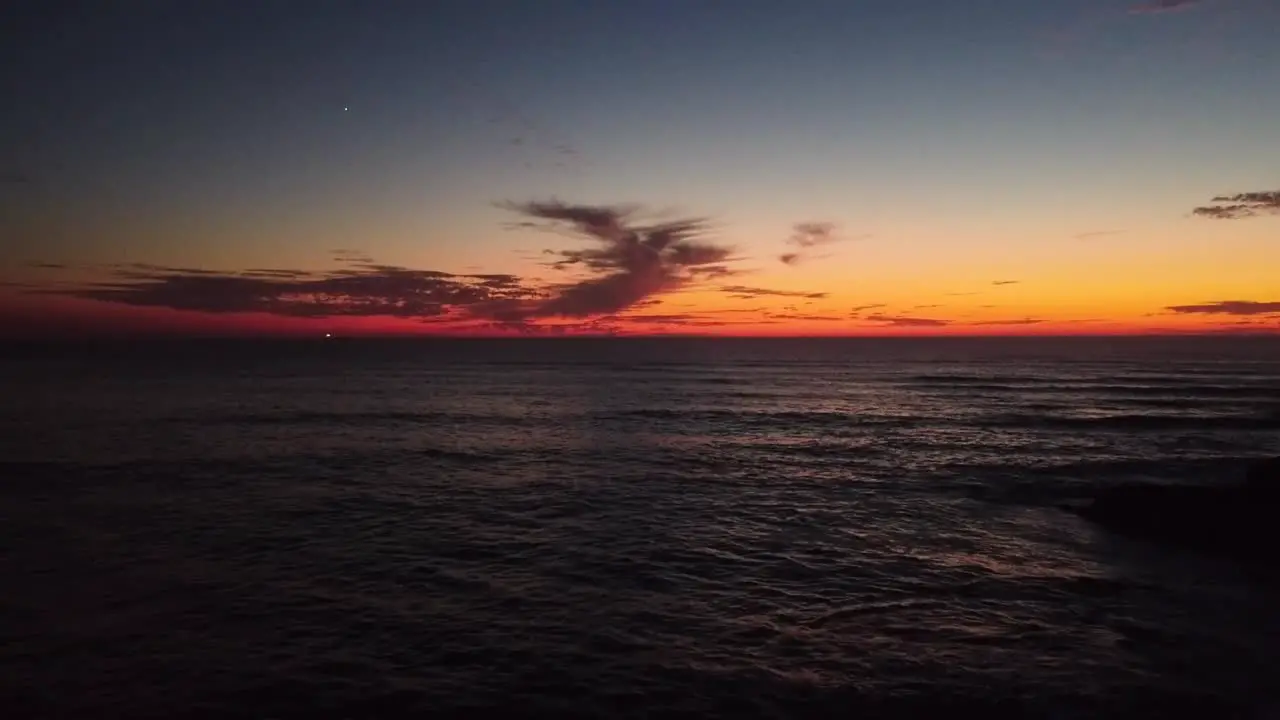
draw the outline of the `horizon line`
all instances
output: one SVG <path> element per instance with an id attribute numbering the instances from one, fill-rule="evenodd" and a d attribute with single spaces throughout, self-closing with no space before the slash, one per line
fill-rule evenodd
<path id="1" fill-rule="evenodd" d="M 1147 339 L 1263 338 L 1280 340 L 1280 331 L 1244 332 L 1166 332 L 1152 333 L 1130 332 L 1104 333 L 974 334 L 794 335 L 646 334 L 516 334 L 504 335 L 386 334 L 363 333 L 346 335 L 300 334 L 228 334 L 162 333 L 103 335 L 0 337 L 0 344 L 34 344 L 119 343 L 146 341 L 241 341 L 341 343 L 353 341 L 483 341 L 506 340 L 516 341 L 629 340 L 735 340 L 778 341 L 817 340 L 977 340 L 1109 339 L 1118 340 Z"/>

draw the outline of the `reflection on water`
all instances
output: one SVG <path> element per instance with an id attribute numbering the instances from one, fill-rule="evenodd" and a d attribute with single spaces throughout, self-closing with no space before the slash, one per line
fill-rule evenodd
<path id="1" fill-rule="evenodd" d="M 1240 383 L 1223 364 L 1169 363 L 1154 377 L 1142 355 L 1025 359 L 1017 347 L 991 346 L 1002 361 L 937 347 L 849 359 L 849 345 L 717 356 L 712 343 L 691 364 L 685 345 L 594 359 L 580 344 L 564 364 L 528 350 L 524 365 L 507 354 L 458 357 L 379 346 L 335 359 L 286 356 L 270 362 L 243 348 L 166 375 L 140 357 L 86 380 L 47 360 L 13 370 L 25 379 L 0 417 L 4 469 L 0 698 L 23 714 L 100 715 L 105 707 L 137 709 L 131 716 L 381 716 L 498 704 L 519 714 L 578 711 L 613 716 L 673 713 L 735 717 L 845 713 L 915 717 L 967 710 L 991 716 L 1126 717 L 1136 706 L 1223 716 L 1223 706 L 1272 703 L 1279 631 L 1272 590 L 1228 565 L 1110 536 L 1057 509 L 1058 502 L 1093 484 L 1137 476 L 1214 481 L 1238 471 L 1246 457 L 1280 451 L 1280 436 L 1262 423 L 1197 423 L 1196 394 L 1212 371 L 1213 416 L 1256 417 L 1280 381 L 1280 368 L 1249 352 Z M 1152 397 L 1180 401 L 1179 424 L 1154 432 L 1145 422 L 1007 422 L 1009 417 L 1082 419 L 1101 397 L 1127 416 L 1150 417 Z M 1141 372 L 1150 390 L 1128 396 L 1113 390 Z M 1011 386 L 1010 379 L 1049 391 L 967 390 L 970 385 Z"/>

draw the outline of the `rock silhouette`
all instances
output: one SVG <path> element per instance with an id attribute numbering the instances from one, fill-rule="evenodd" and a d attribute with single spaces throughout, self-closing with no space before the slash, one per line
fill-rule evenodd
<path id="1" fill-rule="evenodd" d="M 1081 516 L 1118 534 L 1224 555 L 1247 561 L 1266 561 L 1274 542 L 1272 527 L 1280 499 L 1280 457 L 1258 461 L 1249 468 L 1243 483 L 1221 487 L 1135 484 L 1112 487 L 1099 492 L 1088 503 L 1073 509 Z"/>

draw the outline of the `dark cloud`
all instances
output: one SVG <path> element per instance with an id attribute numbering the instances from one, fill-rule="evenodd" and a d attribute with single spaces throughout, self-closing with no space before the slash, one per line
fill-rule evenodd
<path id="1" fill-rule="evenodd" d="M 1252 192 L 1214 197 L 1211 202 L 1216 204 L 1193 208 L 1192 213 L 1198 216 L 1213 219 L 1239 219 L 1272 214 L 1280 214 L 1280 191 L 1265 191 L 1263 192 Z"/>
<path id="2" fill-rule="evenodd" d="M 69 266 L 61 263 L 43 262 L 35 262 L 29 263 L 29 267 L 40 269 L 65 269 Z"/>
<path id="3" fill-rule="evenodd" d="M 312 273 L 300 270 L 280 269 L 250 269 L 239 272 L 242 277 L 253 277 L 285 279 L 294 278 L 303 278 L 308 276 Z"/>
<path id="4" fill-rule="evenodd" d="M 1198 304 L 1168 306 L 1164 309 L 1177 314 L 1208 314 L 1245 316 L 1262 315 L 1280 312 L 1280 301 L 1264 302 L 1237 300 L 1227 300 L 1225 301 L 1215 301 Z"/>
<path id="5" fill-rule="evenodd" d="M 1015 284 L 1019 284 L 1021 282 L 1017 280 L 998 280 L 992 282 L 992 285 L 998 286 L 1002 286 Z"/>
<path id="6" fill-rule="evenodd" d="M 726 264 L 732 257 L 732 248 L 698 240 L 708 231 L 707 221 L 695 217 L 650 224 L 639 224 L 634 220 L 639 208 L 632 206 L 605 206 L 571 205 L 553 201 L 503 205 L 529 218 L 527 226 L 562 232 L 595 242 L 597 247 L 552 252 L 558 259 L 551 264 L 558 269 L 581 269 L 588 277 L 580 281 L 553 286 L 550 298 L 525 308 L 525 317 L 584 317 L 624 310 L 654 295 L 680 289 L 698 281 L 725 276 L 733 272 Z"/>
<path id="7" fill-rule="evenodd" d="M 126 264 L 115 264 L 107 266 L 119 277 L 130 279 L 147 279 L 156 274 L 168 274 L 217 276 L 225 274 L 221 271 L 197 268 L 164 266 L 146 263 L 130 263 Z"/>
<path id="8" fill-rule="evenodd" d="M 829 293 L 823 292 L 786 291 L 743 286 L 723 286 L 718 289 L 739 299 L 751 299 L 768 296 L 773 297 L 793 297 L 811 299 L 825 299 Z"/>
<path id="9" fill-rule="evenodd" d="M 972 325 L 983 326 L 1010 326 L 1039 324 L 1046 321 L 1042 319 L 1034 318 L 1029 318 L 996 320 L 979 321 L 968 323 Z"/>
<path id="10" fill-rule="evenodd" d="M 1134 15 L 1155 14 L 1186 10 L 1202 4 L 1204 0 L 1156 0 L 1152 2 L 1130 7 L 1129 14 Z"/>
<path id="11" fill-rule="evenodd" d="M 938 319 L 900 316 L 889 316 L 881 314 L 877 314 L 864 317 L 865 320 L 895 327 L 939 327 L 949 325 L 950 321 Z"/>
<path id="12" fill-rule="evenodd" d="M 45 292 L 120 304 L 212 313 L 265 313 L 290 317 L 317 318 L 340 316 L 387 316 L 403 318 L 428 318 L 444 316 L 458 310 L 505 302 L 520 302 L 539 296 L 536 289 L 524 286 L 513 276 L 461 275 L 380 265 L 361 265 L 326 273 L 295 271 L 250 274 L 136 264 L 115 266 L 109 279 L 64 290 L 50 290 Z"/>
<path id="13" fill-rule="evenodd" d="M 949 293 L 945 293 L 946 296 L 958 297 L 963 296 L 971 296 L 978 295 L 978 292 L 953 292 Z"/>
<path id="14" fill-rule="evenodd" d="M 681 325 L 695 327 L 715 327 L 764 325 L 779 324 L 783 321 L 772 319 L 764 319 L 760 320 L 694 320 L 683 322 Z"/>
<path id="15" fill-rule="evenodd" d="M 928 304 L 926 305 L 919 305 L 913 306 L 909 308 L 910 310 L 929 309 L 935 309 L 943 306 L 940 304 Z"/>
<path id="16" fill-rule="evenodd" d="M 785 253 L 779 256 L 779 260 L 785 264 L 792 265 L 797 264 L 801 257 L 799 253 Z"/>
<path id="17" fill-rule="evenodd" d="M 701 316 L 693 314 L 648 314 L 646 315 L 632 315 L 616 317 L 614 319 L 621 322 L 640 323 L 667 324 L 680 323 L 703 319 Z"/>
<path id="18" fill-rule="evenodd" d="M 713 314 L 679 311 L 623 316 L 619 313 L 658 306 L 661 294 L 704 285 L 737 274 L 732 248 L 706 240 L 709 225 L 701 218 L 685 218 L 639 221 L 637 207 L 573 205 L 553 201 L 504 205 L 522 216 L 518 226 L 549 230 L 590 242 L 590 246 L 547 251 L 555 268 L 570 272 L 556 282 L 507 274 L 453 273 L 376 263 L 362 251 L 350 249 L 330 251 L 339 268 L 322 271 L 268 267 L 228 270 L 137 263 L 78 267 L 52 263 L 38 264 L 49 269 L 94 271 L 94 281 L 56 285 L 44 284 L 27 292 L 61 295 L 117 304 L 219 314 L 262 313 L 288 317 L 386 316 L 427 323 L 459 323 L 460 327 L 536 333 L 611 332 L 644 323 L 695 326 L 770 324 L 786 319 L 836 320 L 841 318 L 800 314 L 760 319 L 717 319 Z M 828 297 L 827 293 L 726 285 L 717 289 L 738 298 L 795 298 L 810 302 Z M 825 228 L 798 225 L 798 242 L 808 248 L 826 241 Z"/>
<path id="19" fill-rule="evenodd" d="M 877 303 L 875 304 L 870 304 L 858 306 L 851 308 L 851 313 L 859 313 L 868 310 L 880 309 L 888 306 L 883 303 Z"/>

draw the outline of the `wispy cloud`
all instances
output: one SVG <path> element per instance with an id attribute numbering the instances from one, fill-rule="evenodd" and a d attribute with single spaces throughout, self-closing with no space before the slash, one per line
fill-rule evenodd
<path id="1" fill-rule="evenodd" d="M 1156 0 L 1156 1 L 1131 7 L 1129 11 L 1130 15 L 1144 15 L 1165 13 L 1188 10 L 1196 6 L 1204 4 L 1204 0 Z"/>
<path id="2" fill-rule="evenodd" d="M 1043 319 L 1028 317 L 1026 318 L 995 320 L 977 321 L 967 324 L 979 326 L 1010 326 L 1040 324 L 1046 321 Z"/>
<path id="3" fill-rule="evenodd" d="M 727 319 L 714 317 L 714 313 L 658 314 L 612 316 L 605 319 L 611 322 L 648 325 L 707 327 L 766 324 L 776 324 L 778 320 L 772 317 L 763 320 L 747 319 Z"/>
<path id="4" fill-rule="evenodd" d="M 743 299 L 753 299 L 761 297 L 792 297 L 810 299 L 823 299 L 829 296 L 827 292 L 787 291 L 735 285 L 733 286 L 721 286 L 719 290 L 736 298 Z"/>
<path id="5" fill-rule="evenodd" d="M 899 327 L 942 327 L 950 324 L 950 321 L 941 319 L 901 316 L 891 316 L 880 314 L 876 314 L 865 317 L 864 319 L 871 322 L 875 322 L 886 326 Z"/>
<path id="6" fill-rule="evenodd" d="M 331 251 L 334 261 L 342 263 L 365 264 L 374 263 L 370 255 L 363 251 L 350 249 L 340 249 L 342 248 Z"/>
<path id="7" fill-rule="evenodd" d="M 1198 304 L 1166 306 L 1167 311 L 1178 314 L 1205 314 L 1242 316 L 1265 315 L 1273 313 L 1280 313 L 1280 301 L 1263 302 L 1239 300 L 1224 300 L 1207 302 Z"/>
<path id="8" fill-rule="evenodd" d="M 997 286 L 1002 286 L 1009 285 L 1018 284 L 1022 281 L 1016 280 L 997 280 L 992 282 L 992 285 Z"/>
<path id="9" fill-rule="evenodd" d="M 850 314 L 857 315 L 865 311 L 881 309 L 887 307 L 887 304 L 883 303 L 877 303 L 875 304 L 870 304 L 858 306 L 851 308 Z"/>
<path id="10" fill-rule="evenodd" d="M 785 264 L 794 265 L 809 258 L 807 251 L 813 248 L 846 240 L 837 234 L 837 227 L 835 223 L 823 221 L 797 222 L 793 227 L 792 235 L 788 238 L 787 243 L 800 249 L 781 254 L 778 259 Z"/>
<path id="11" fill-rule="evenodd" d="M 681 324 L 686 326 L 699 327 L 715 327 L 770 324 L 779 324 L 781 321 L 770 319 L 762 320 L 695 320 L 687 321 Z"/>
<path id="12" fill-rule="evenodd" d="M 612 320 L 620 322 L 639 323 L 668 324 L 671 323 L 680 323 L 695 320 L 705 319 L 701 315 L 684 313 L 678 313 L 674 314 L 643 314 L 633 315 L 613 316 Z"/>
<path id="13" fill-rule="evenodd" d="M 119 277 L 134 279 L 148 279 L 158 273 L 205 276 L 214 276 L 225 275 L 224 271 L 206 269 L 190 267 L 179 267 L 165 266 L 148 263 L 129 263 L 107 266 L 114 270 Z"/>
<path id="14" fill-rule="evenodd" d="M 1213 219 L 1239 219 L 1272 214 L 1280 214 L 1280 191 L 1262 191 L 1218 196 L 1211 199 L 1214 204 L 1193 208 L 1192 213 L 1198 216 Z"/>
<path id="15" fill-rule="evenodd" d="M 282 279 L 305 278 L 311 275 L 309 271 L 285 269 L 250 269 L 239 272 L 241 276 L 250 277 Z M 368 264 L 373 264 L 370 260 Z"/>
<path id="16" fill-rule="evenodd" d="M 792 313 L 767 313 L 765 317 L 775 320 L 810 321 L 847 321 L 848 318 L 837 316 L 810 314 Z"/>
<path id="17" fill-rule="evenodd" d="M 261 313 L 300 318 L 319 318 L 339 316 L 382 316 L 415 319 L 444 317 L 453 311 L 498 302 L 527 300 L 539 297 L 539 290 L 525 285 L 513 275 L 464 275 L 383 265 L 359 264 L 323 274 L 292 270 L 230 272 L 139 264 L 115 265 L 107 279 L 67 289 L 49 290 L 44 292 L 128 305 L 210 313 Z"/>
<path id="18" fill-rule="evenodd" d="M 835 235 L 836 227 L 834 223 L 822 221 L 814 222 L 800 222 L 793 226 L 793 233 L 787 242 L 801 248 L 809 248 L 836 242 L 839 238 Z"/>
<path id="19" fill-rule="evenodd" d="M 1098 231 L 1091 231 L 1079 233 L 1073 236 L 1076 239 L 1091 239 L 1101 237 L 1112 236 L 1125 233 L 1127 231 L 1121 230 L 1100 230 Z"/>

